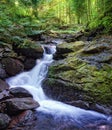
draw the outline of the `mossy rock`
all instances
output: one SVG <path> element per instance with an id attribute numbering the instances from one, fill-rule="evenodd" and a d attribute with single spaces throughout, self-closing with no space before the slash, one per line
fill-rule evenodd
<path id="1" fill-rule="evenodd" d="M 78 42 L 73 42 L 75 43 L 70 43 L 63 45 L 64 44 L 58 46 L 61 46 L 61 48 L 66 47 L 73 50 L 73 52 L 68 53 L 64 60 L 55 61 L 49 69 L 48 77 L 50 81 L 50 79 L 52 79 L 52 82 L 48 81 L 50 82 L 50 86 L 53 85 L 53 87 L 58 87 L 58 85 L 54 85 L 54 83 L 53 81 L 58 80 L 56 81 L 61 80 L 61 82 L 64 82 L 66 87 L 71 88 L 71 85 L 74 93 L 74 96 L 79 90 L 79 94 L 80 96 L 76 95 L 79 100 L 83 100 L 89 102 L 99 103 L 101 104 L 112 105 L 112 82 L 111 84 L 112 78 L 112 71 L 111 58 L 109 60 L 109 63 L 107 58 L 107 60 L 102 60 L 101 62 L 101 59 L 95 61 L 95 65 L 91 59 L 88 63 L 88 61 L 85 57 L 85 54 L 83 54 L 83 51 L 86 46 L 88 46 L 88 43 Z M 111 53 L 110 53 L 111 47 L 109 47 L 106 43 L 102 45 L 100 45 L 102 43 L 96 43 L 99 44 L 95 46 L 96 42 L 94 42 L 94 43 L 95 48 L 93 49 L 95 53 L 89 53 L 87 54 L 90 59 L 91 55 L 92 57 L 100 58 L 97 56 L 102 55 L 103 52 L 105 56 L 109 54 L 110 54 L 110 56 L 108 57 L 111 57 Z M 91 49 L 93 45 L 93 43 L 88 47 Z M 65 91 L 63 90 L 61 94 L 64 96 L 63 92 Z M 102 56 L 103 59 L 105 59 L 105 57 Z M 74 101 L 76 98 L 76 97 L 74 97 Z M 96 48 L 96 52 L 94 49 Z M 100 68 L 97 66 L 101 66 Z M 80 93 L 84 93 L 80 95 Z M 74 91 L 75 89 L 76 91 L 76 92 Z"/>

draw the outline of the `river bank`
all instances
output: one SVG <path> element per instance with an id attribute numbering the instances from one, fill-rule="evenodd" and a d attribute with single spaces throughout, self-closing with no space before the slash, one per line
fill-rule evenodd
<path id="1" fill-rule="evenodd" d="M 1 106 L 0 110 L 3 124 L 1 124 L 1 129 L 5 129 L 9 125 L 8 129 L 18 129 L 18 124 L 21 124 L 23 120 L 28 123 L 28 122 L 36 120 L 36 118 L 33 113 L 32 108 L 33 110 L 37 107 L 39 107 L 39 104 L 33 100 L 32 96 L 26 90 L 18 89 L 13 90 L 9 90 L 9 85 L 5 81 L 6 78 L 17 75 L 18 73 L 29 70 L 34 67 L 36 63 L 36 59 L 41 58 L 43 54 L 43 50 L 40 45 L 44 43 L 49 44 L 55 44 L 65 42 L 57 46 L 57 52 L 54 56 L 54 62 L 51 66 L 47 77 L 43 84 L 43 87 L 46 94 L 49 97 L 69 104 L 75 106 L 90 110 L 91 109 L 111 116 L 112 111 L 111 97 L 112 92 L 111 91 L 111 83 L 110 83 L 112 76 L 111 70 L 112 58 L 112 50 L 111 46 L 112 36 L 103 36 L 96 38 L 92 41 L 87 41 L 87 37 L 85 37 L 80 31 L 78 34 L 70 35 L 64 35 L 66 34 L 61 35 L 52 33 L 49 35 L 42 34 L 41 36 L 37 35 L 33 36 L 30 36 L 30 38 L 36 38 L 37 42 L 32 44 L 33 47 L 27 47 L 25 46 L 21 48 L 15 45 L 17 44 L 2 43 L 0 46 L 1 51 L 0 52 L 1 59 L 0 74 L 1 78 L 0 82 L 1 82 L 0 100 Z M 18 103 L 15 111 L 15 102 Z M 30 105 L 24 108 L 25 103 Z M 21 130 L 26 128 L 21 127 Z M 19 106 L 23 106 L 20 109 Z M 4 121 L 7 119 L 7 122 Z M 8 116 L 4 114 L 10 115 Z M 11 122 L 9 126 L 10 120 Z"/>

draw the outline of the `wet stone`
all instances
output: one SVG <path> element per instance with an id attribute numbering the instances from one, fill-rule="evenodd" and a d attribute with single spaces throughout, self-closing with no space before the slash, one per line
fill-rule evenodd
<path id="1" fill-rule="evenodd" d="M 8 115 L 1 113 L 0 114 L 0 130 L 5 129 L 8 125 L 11 119 L 10 118 Z"/>
<path id="2" fill-rule="evenodd" d="M 31 93 L 30 95 L 30 92 L 25 89 L 20 87 L 15 87 L 17 88 L 12 88 L 9 90 L 11 94 L 15 97 L 20 97 L 18 98 L 27 97 L 33 97 Z"/>
<path id="3" fill-rule="evenodd" d="M 10 123 L 7 129 L 8 130 L 30 130 L 28 129 L 33 130 L 33 122 L 36 122 L 36 118 L 34 114 L 33 115 L 33 111 L 29 110 L 27 110 L 14 117 L 13 118 Z"/>
<path id="4" fill-rule="evenodd" d="M 0 79 L 0 92 L 2 92 L 4 90 L 9 89 L 9 85 L 4 81 Z"/>
<path id="5" fill-rule="evenodd" d="M 8 107 L 7 112 L 10 116 L 11 115 L 16 115 L 16 114 L 21 112 L 22 111 L 27 110 L 34 109 L 38 107 L 39 107 L 39 103 L 33 100 L 34 99 L 29 97 L 27 98 L 16 98 L 8 99 L 3 102 L 5 105 L 7 109 Z"/>
<path id="6" fill-rule="evenodd" d="M 2 58 L 2 63 L 4 66 L 6 71 L 9 76 L 13 76 L 23 71 L 24 67 L 24 66 L 19 60 L 11 58 L 4 58 L 3 60 Z"/>

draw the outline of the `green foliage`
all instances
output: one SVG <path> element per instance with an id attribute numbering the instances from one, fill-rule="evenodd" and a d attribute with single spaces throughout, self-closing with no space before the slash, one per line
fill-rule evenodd
<path id="1" fill-rule="evenodd" d="M 73 8 L 77 17 L 77 20 L 79 24 L 81 23 L 81 19 L 82 17 L 85 13 L 86 9 L 86 5 L 85 4 L 86 0 L 73 0 L 73 3 L 74 7 Z"/>
<path id="2" fill-rule="evenodd" d="M 26 35 L 34 35 L 39 33 L 38 29 L 39 30 L 58 30 L 63 29 L 59 32 L 70 32 L 78 30 L 83 30 L 84 27 L 95 28 L 99 26 L 104 26 L 105 30 L 105 32 L 112 32 L 112 15 L 111 10 L 112 12 L 112 7 L 111 0 L 60 0 L 46 0 L 48 1 L 42 0 L 1 0 L 0 3 L 0 33 L 3 34 L 2 41 L 7 36 L 11 35 L 26 37 Z M 8 42 L 12 42 L 12 40 L 8 40 Z M 16 31 L 15 27 L 17 27 Z M 23 28 L 21 31 L 21 27 Z"/>
<path id="3" fill-rule="evenodd" d="M 104 1 L 99 0 L 99 1 L 95 3 L 95 5 L 94 9 L 95 9 L 93 12 L 94 16 L 92 20 L 89 24 L 89 27 L 92 28 L 97 28 L 99 26 L 103 26 L 105 28 L 105 32 L 108 33 L 108 32 L 112 32 L 112 15 L 111 10 L 112 12 L 112 7 L 111 0 L 102 0 Z"/>
<path id="4" fill-rule="evenodd" d="M 32 44 L 34 44 L 34 42 L 29 39 L 24 39 L 22 44 L 21 42 L 18 46 L 20 48 L 32 48 Z"/>

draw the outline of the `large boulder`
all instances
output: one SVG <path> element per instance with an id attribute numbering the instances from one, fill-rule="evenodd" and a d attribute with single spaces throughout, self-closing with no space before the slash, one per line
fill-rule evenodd
<path id="1" fill-rule="evenodd" d="M 60 44 L 57 48 L 67 48 L 73 51 L 71 52 L 62 54 L 63 58 L 59 60 L 55 61 L 49 69 L 48 77 L 47 78 L 44 82 L 43 84 L 43 88 L 46 94 L 51 97 L 65 102 L 75 101 L 79 100 L 93 104 L 99 103 L 100 105 L 104 104 L 110 107 L 112 104 L 111 100 L 112 94 L 111 88 L 112 84 L 112 51 L 111 42 L 105 42 L 100 39 L 99 41 L 87 42 L 83 42 L 81 41 L 69 43 Z"/>
<path id="2" fill-rule="evenodd" d="M 29 70 L 33 68 L 36 64 L 36 60 L 32 58 L 25 58 L 24 63 L 24 69 L 28 71 Z"/>
<path id="3" fill-rule="evenodd" d="M 79 86 L 77 86 L 71 85 L 73 84 L 66 81 L 59 79 L 52 78 L 48 78 L 44 81 L 43 88 L 45 93 L 46 93 L 49 98 L 54 98 L 52 99 L 59 100 L 64 102 L 68 102 L 80 99 L 83 94 L 81 90 L 79 93 L 79 90 L 78 92 L 76 88 Z"/>
<path id="4" fill-rule="evenodd" d="M 54 59 L 57 60 L 65 59 L 68 55 L 69 53 L 73 53 L 74 51 L 78 51 L 79 49 L 85 45 L 85 43 L 81 41 L 77 42 L 73 43 L 75 42 L 70 43 L 66 43 L 60 44 L 57 46 L 57 51 L 55 55 L 54 54 Z"/>
<path id="5" fill-rule="evenodd" d="M 1 103 L 4 105 L 5 105 L 6 109 L 5 111 L 10 115 L 17 115 L 17 113 L 18 113 L 25 110 L 34 109 L 38 107 L 39 107 L 39 106 L 38 102 L 34 101 L 33 98 L 28 97 L 26 98 L 16 98 L 8 99 Z"/>
<path id="6" fill-rule="evenodd" d="M 34 124 L 33 126 L 34 121 L 36 125 L 36 117 L 33 112 L 34 111 L 28 110 L 27 110 L 23 112 L 18 115 L 17 115 L 14 117 L 13 118 L 10 123 L 7 129 L 5 130 L 33 130 Z"/>
<path id="7" fill-rule="evenodd" d="M 35 59 L 42 58 L 43 54 L 43 49 L 40 44 L 41 43 L 37 43 L 33 42 L 31 44 L 31 41 L 28 41 L 28 43 L 24 45 L 23 43 L 22 46 L 20 46 L 14 45 L 14 50 L 17 54 L 18 53 L 19 56 L 25 56 L 28 60 L 28 58 Z"/>
<path id="8" fill-rule="evenodd" d="M 38 49 L 28 48 L 18 48 L 16 52 L 18 52 L 19 55 L 22 55 L 27 57 L 28 58 L 35 58 L 33 59 L 41 58 L 43 54 L 43 50 L 40 46 Z"/>
<path id="9" fill-rule="evenodd" d="M 15 97 L 21 98 L 24 97 L 33 97 L 30 92 L 25 89 L 21 87 L 15 87 L 17 88 L 12 88 L 9 90 L 11 94 Z"/>
<path id="10" fill-rule="evenodd" d="M 2 61 L 5 57 L 5 60 L 8 56 L 9 57 L 17 58 L 17 54 L 14 52 L 11 44 L 8 44 L 0 41 L 0 78 L 5 79 L 7 76 L 6 69 L 5 71 L 4 64 L 2 64 Z"/>
<path id="11" fill-rule="evenodd" d="M 23 71 L 24 67 L 24 66 L 19 60 L 11 58 L 3 58 L 2 60 L 2 64 L 3 64 L 6 71 L 9 76 L 13 76 Z"/>

